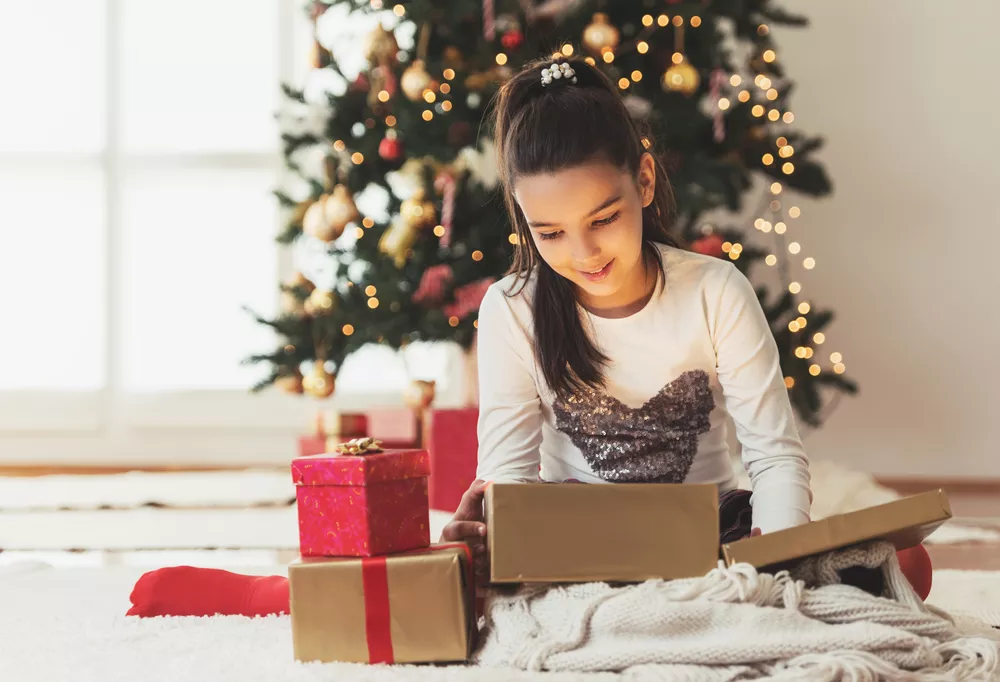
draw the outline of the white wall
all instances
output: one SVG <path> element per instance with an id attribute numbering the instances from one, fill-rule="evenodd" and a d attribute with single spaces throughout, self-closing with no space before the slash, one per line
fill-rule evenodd
<path id="1" fill-rule="evenodd" d="M 810 17 L 810 28 L 774 30 L 779 55 L 798 84 L 791 103 L 799 127 L 825 136 L 829 145 L 821 153 L 835 185 L 835 196 L 820 202 L 803 201 L 795 236 L 819 263 L 803 280 L 817 302 L 834 307 L 840 316 L 830 330 L 828 348 L 842 351 L 849 373 L 861 383 L 861 395 L 844 401 L 826 427 L 809 435 L 805 444 L 813 457 L 833 459 L 887 476 L 1000 477 L 1000 372 L 996 352 L 1000 345 L 1000 317 L 995 306 L 1000 294 L 1000 210 L 1000 148 L 996 120 L 1000 97 L 1000 4 L 992 0 L 886 2 L 810 0 L 783 4 Z"/>

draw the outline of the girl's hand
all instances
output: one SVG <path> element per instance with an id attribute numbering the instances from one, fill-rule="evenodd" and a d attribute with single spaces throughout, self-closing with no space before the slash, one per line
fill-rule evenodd
<path id="1" fill-rule="evenodd" d="M 467 542 L 472 549 L 477 582 L 484 583 L 488 577 L 488 567 L 485 541 L 487 530 L 484 517 L 483 504 L 483 496 L 489 483 L 477 479 L 464 494 L 458 508 L 450 521 L 443 529 L 441 538 L 442 542 Z"/>

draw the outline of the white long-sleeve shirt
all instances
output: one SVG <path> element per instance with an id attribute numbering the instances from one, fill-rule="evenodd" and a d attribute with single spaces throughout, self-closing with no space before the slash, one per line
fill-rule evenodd
<path id="1" fill-rule="evenodd" d="M 605 389 L 581 391 L 565 401 L 557 399 L 536 362 L 531 305 L 534 277 L 515 296 L 509 296 L 513 275 L 494 283 L 485 294 L 479 311 L 478 360 L 480 390 L 478 475 L 482 480 L 507 482 L 578 480 L 585 483 L 628 482 L 717 483 L 721 493 L 736 486 L 726 435 L 726 412 L 732 417 L 742 449 L 742 460 L 752 483 L 753 524 L 766 533 L 808 522 L 811 499 L 808 461 L 800 440 L 780 367 L 778 349 L 752 286 L 731 262 L 660 245 L 665 268 L 651 299 L 640 311 L 623 318 L 601 318 L 578 307 L 585 330 L 610 361 L 605 370 Z"/>

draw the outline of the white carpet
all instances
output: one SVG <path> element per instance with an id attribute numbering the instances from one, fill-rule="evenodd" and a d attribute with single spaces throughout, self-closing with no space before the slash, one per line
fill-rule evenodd
<path id="1" fill-rule="evenodd" d="M 0 568 L 0 674 L 5 681 L 30 682 L 152 682 L 182 680 L 249 682 L 386 682 L 488 682 L 532 680 L 552 681 L 627 682 L 628 678 L 612 674 L 544 674 L 451 667 L 374 667 L 343 664 L 305 665 L 293 663 L 288 618 L 274 617 L 253 620 L 239 617 L 143 619 L 125 618 L 130 589 L 142 571 L 129 568 L 97 569 L 53 569 L 31 563 Z M 950 610 L 968 612 L 989 608 L 1000 615 L 1000 573 L 941 571 L 936 577 L 934 604 Z M 274 568 L 240 569 L 244 573 L 273 574 Z"/>

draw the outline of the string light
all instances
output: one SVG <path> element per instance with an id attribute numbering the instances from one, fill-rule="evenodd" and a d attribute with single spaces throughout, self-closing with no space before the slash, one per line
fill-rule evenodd
<path id="1" fill-rule="evenodd" d="M 762 163 L 765 165 L 770 165 L 774 162 L 774 157 L 769 153 L 767 153 L 762 156 Z"/>
<path id="2" fill-rule="evenodd" d="M 791 112 L 786 112 L 781 119 L 787 124 L 791 124 L 794 120 L 794 114 Z"/>
<path id="3" fill-rule="evenodd" d="M 654 19 L 651 15 L 647 14 L 642 17 L 642 22 L 643 26 L 649 27 L 654 23 Z"/>
<path id="4" fill-rule="evenodd" d="M 360 152 L 356 152 L 351 155 L 352 162 L 359 166 L 362 162 L 363 164 L 364 158 Z"/>
<path id="5" fill-rule="evenodd" d="M 775 229 L 775 233 L 780 235 L 786 233 L 787 227 L 785 223 L 780 221 L 775 224 L 774 229 Z"/>
<path id="6" fill-rule="evenodd" d="M 378 299 L 373 297 L 368 299 L 368 306 L 370 309 L 374 309 L 378 307 L 379 303 Z"/>
<path id="7" fill-rule="evenodd" d="M 721 248 L 724 253 L 728 253 L 731 251 L 732 247 L 732 243 L 728 242 L 724 242 Z"/>
<path id="8" fill-rule="evenodd" d="M 570 44 L 567 43 L 562 46 L 561 51 L 564 56 L 569 57 L 574 54 L 574 47 Z"/>
<path id="9" fill-rule="evenodd" d="M 759 218 L 755 220 L 754 225 L 756 229 L 761 230 L 765 221 L 764 220 L 763 218 Z"/>
<path id="10" fill-rule="evenodd" d="M 603 52 L 602 58 L 605 63 L 613 63 L 615 56 L 613 51 L 607 48 Z"/>
<path id="11" fill-rule="evenodd" d="M 776 199 L 770 202 L 769 206 L 771 211 L 777 212 L 781 207 L 781 202 Z"/>
<path id="12" fill-rule="evenodd" d="M 675 27 L 679 27 L 683 25 L 684 21 L 683 19 L 684 18 L 679 15 L 675 15 L 672 20 L 672 22 Z"/>
<path id="13" fill-rule="evenodd" d="M 797 282 L 792 282 L 789 286 L 789 291 L 793 294 L 798 294 L 801 290 L 801 284 Z"/>
<path id="14" fill-rule="evenodd" d="M 450 68 L 446 68 L 443 72 L 444 78 L 448 80 L 455 78 L 455 71 Z"/>
<path id="15" fill-rule="evenodd" d="M 801 359 L 805 359 L 807 355 L 807 348 L 802 346 L 795 349 L 795 356 Z"/>
<path id="16" fill-rule="evenodd" d="M 813 340 L 814 344 L 818 345 L 822 345 L 825 341 L 825 336 L 822 332 L 818 332 L 813 336 Z"/>
<path id="17" fill-rule="evenodd" d="M 511 233 L 508 238 L 508 240 L 512 245 L 516 245 L 519 243 L 519 239 L 517 234 L 515 233 Z"/>
<path id="18" fill-rule="evenodd" d="M 657 17 L 657 24 L 662 27 L 668 25 L 669 21 L 669 16 L 662 14 Z"/>
<path id="19" fill-rule="evenodd" d="M 364 235 L 364 229 L 360 227 L 356 227 L 355 230 L 355 235 L 356 239 L 361 239 Z"/>
<path id="20" fill-rule="evenodd" d="M 476 250 L 472 252 L 471 256 L 474 261 L 478 262 L 482 260 L 484 256 L 483 257 L 483 252 L 479 250 Z"/>
<path id="21" fill-rule="evenodd" d="M 810 257 L 803 260 L 803 267 L 806 269 L 812 269 L 816 266 L 815 258 Z"/>
<path id="22" fill-rule="evenodd" d="M 771 254 L 766 257 L 765 261 L 768 266 L 772 266 L 776 265 L 777 261 L 777 259 L 775 255 Z"/>
<path id="23" fill-rule="evenodd" d="M 346 144 L 341 140 L 336 140 L 333 146 L 335 150 L 339 152 L 343 152 L 346 148 Z"/>
<path id="24" fill-rule="evenodd" d="M 349 324 L 345 324 L 342 328 L 342 332 L 345 336 L 349 336 L 354 333 L 354 329 L 353 325 Z"/>
<path id="25" fill-rule="evenodd" d="M 730 102 L 728 98 L 720 98 L 718 105 L 720 109 L 724 111 L 730 109 Z"/>
<path id="26" fill-rule="evenodd" d="M 391 115 L 390 115 L 386 117 L 385 122 L 388 127 L 392 127 L 396 125 L 397 121 L 395 116 Z"/>
<path id="27" fill-rule="evenodd" d="M 625 77 L 619 79 L 618 84 L 619 88 L 623 90 L 627 89 L 630 85 L 630 81 Z"/>
<path id="28" fill-rule="evenodd" d="M 782 189 L 782 184 L 775 182 L 771 184 L 770 190 L 772 194 L 777 195 L 781 193 Z"/>
<path id="29" fill-rule="evenodd" d="M 757 32 L 759 36 L 765 36 L 767 35 L 769 30 L 767 25 L 763 24 L 762 24 L 757 27 Z"/>
<path id="30" fill-rule="evenodd" d="M 778 95 L 778 91 L 774 88 L 767 89 L 766 95 L 767 99 L 772 101 L 777 99 Z"/>
<path id="31" fill-rule="evenodd" d="M 838 374 L 843 374 L 846 370 L 846 366 L 842 363 L 837 363 L 834 367 L 834 372 Z"/>
<path id="32" fill-rule="evenodd" d="M 673 64 L 681 64 L 684 60 L 684 55 L 680 52 L 674 52 L 671 57 Z"/>
<path id="33" fill-rule="evenodd" d="M 793 320 L 788 324 L 788 328 L 791 332 L 795 333 L 799 331 L 799 326 L 797 322 L 798 321 Z"/>
<path id="34" fill-rule="evenodd" d="M 787 175 L 791 175 L 794 171 L 794 164 L 790 162 L 787 162 L 782 165 L 782 171 Z"/>
<path id="35" fill-rule="evenodd" d="M 842 359 L 842 355 L 838 351 L 830 354 L 830 362 L 834 364 L 841 363 Z"/>
<path id="36" fill-rule="evenodd" d="M 754 117 L 759 117 L 763 116 L 764 112 L 764 107 L 758 104 L 752 108 L 751 112 Z"/>
<path id="37" fill-rule="evenodd" d="M 761 231 L 765 233 L 770 233 L 772 229 L 772 225 L 769 221 L 765 221 L 761 227 Z"/>
<path id="38" fill-rule="evenodd" d="M 742 78 L 738 74 L 734 74 L 730 79 L 730 84 L 734 87 L 738 87 L 742 82 Z"/>
<path id="39" fill-rule="evenodd" d="M 473 323 L 473 327 L 477 329 L 478 329 L 478 320 L 474 320 Z"/>
<path id="40" fill-rule="evenodd" d="M 765 62 L 770 63 L 774 61 L 776 57 L 775 51 L 768 49 L 763 53 L 762 57 Z"/>
<path id="41" fill-rule="evenodd" d="M 783 136 L 779 136 L 776 140 L 775 142 L 776 146 L 780 148 L 786 146 L 788 143 L 787 139 Z"/>
<path id="42" fill-rule="evenodd" d="M 798 307 L 799 312 L 804 315 L 809 313 L 811 309 L 810 303 L 803 301 Z"/>
<path id="43" fill-rule="evenodd" d="M 800 244 L 797 242 L 793 242 L 789 244 L 788 249 L 791 254 L 797 254 L 800 252 L 801 248 Z"/>
<path id="44" fill-rule="evenodd" d="M 387 102 L 390 98 L 390 94 L 385 90 L 381 90 L 377 96 L 380 102 Z"/>
<path id="45" fill-rule="evenodd" d="M 785 377 L 784 382 L 787 389 L 790 389 L 794 387 L 795 383 L 795 381 L 793 377 Z"/>
<path id="46" fill-rule="evenodd" d="M 817 376 L 821 373 L 821 369 L 819 365 L 815 364 L 814 364 L 810 366 L 809 371 L 812 376 Z"/>
<path id="47" fill-rule="evenodd" d="M 370 228 L 374 226 L 375 222 L 371 217 L 365 217 L 362 222 L 364 228 Z"/>
<path id="48" fill-rule="evenodd" d="M 637 45 L 636 50 L 641 54 L 645 54 L 648 52 L 649 46 L 646 41 L 640 41 Z"/>
<path id="49" fill-rule="evenodd" d="M 631 77 L 634 82 L 640 82 L 642 79 L 642 75 L 641 71 L 637 70 L 635 70 L 631 73 Z"/>
<path id="50" fill-rule="evenodd" d="M 373 285 L 368 285 L 365 290 L 365 294 L 370 297 L 372 297 L 376 295 L 377 291 L 376 287 Z"/>
<path id="51" fill-rule="evenodd" d="M 457 317 L 453 316 L 449 318 L 449 325 L 452 327 L 457 327 L 459 323 L 459 318 Z"/>
<path id="52" fill-rule="evenodd" d="M 442 83 L 439 88 L 441 93 L 444 94 L 449 94 L 451 90 L 451 86 L 447 83 Z"/>
<path id="53" fill-rule="evenodd" d="M 497 53 L 495 60 L 498 65 L 505 65 L 507 62 L 507 56 L 503 53 Z"/>
<path id="54" fill-rule="evenodd" d="M 382 0 L 371 0 L 371 7 L 376 10 L 378 10 L 382 9 L 383 5 L 383 4 Z"/>
<path id="55" fill-rule="evenodd" d="M 433 116 L 433 114 L 430 110 L 426 110 L 422 113 L 422 117 L 424 121 L 428 121 L 432 120 Z"/>
<path id="56" fill-rule="evenodd" d="M 447 112 L 451 110 L 453 105 L 452 106 L 452 102 L 448 101 L 445 101 L 440 104 L 441 109 L 445 112 Z"/>
<path id="57" fill-rule="evenodd" d="M 772 83 L 770 79 L 766 76 L 762 75 L 758 75 L 755 79 L 755 84 L 762 90 L 767 90 L 771 88 Z"/>
<path id="58" fill-rule="evenodd" d="M 738 95 L 739 102 L 745 102 L 749 101 L 750 97 L 751 97 L 750 92 L 746 90 L 742 90 Z"/>
<path id="59" fill-rule="evenodd" d="M 778 121 L 780 117 L 780 112 L 776 109 L 771 109 L 768 114 L 768 119 L 774 122 Z"/>
<path id="60" fill-rule="evenodd" d="M 801 213 L 800 208 L 796 206 L 791 206 L 788 212 L 789 216 L 793 218 L 798 218 Z"/>
<path id="61" fill-rule="evenodd" d="M 434 227 L 433 232 L 434 235 L 440 238 L 445 234 L 445 230 L 444 226 L 439 224 Z"/>
<path id="62" fill-rule="evenodd" d="M 594 66 L 596 65 L 596 61 L 591 57 L 587 56 L 584 61 L 589 64 L 589 65 Z"/>
<path id="63" fill-rule="evenodd" d="M 434 92 L 428 89 L 423 92 L 423 96 L 424 100 L 428 103 L 432 103 L 436 100 L 436 96 Z"/>
<path id="64" fill-rule="evenodd" d="M 783 158 L 790 158 L 794 153 L 794 148 L 790 145 L 783 145 L 779 150 L 779 155 Z"/>
<path id="65" fill-rule="evenodd" d="M 394 14 L 400 17 L 404 16 L 405 12 L 405 8 L 400 4 L 396 4 L 393 9 Z"/>
<path id="66" fill-rule="evenodd" d="M 696 28 L 700 26 L 702 22 L 701 17 L 696 15 L 691 17 L 690 22 L 691 26 Z"/>
<path id="67" fill-rule="evenodd" d="M 808 320 L 804 317 L 801 316 L 795 319 L 801 329 L 803 329 L 807 326 Z"/>

